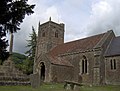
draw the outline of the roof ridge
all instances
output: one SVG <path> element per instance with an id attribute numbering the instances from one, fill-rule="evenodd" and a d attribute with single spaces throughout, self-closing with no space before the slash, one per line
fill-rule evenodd
<path id="1" fill-rule="evenodd" d="M 72 54 L 73 52 L 77 52 L 81 50 L 81 51 L 85 51 L 85 50 L 93 49 L 94 47 L 101 39 L 104 36 L 105 33 L 99 34 L 98 35 L 94 35 L 94 36 L 86 37 L 86 38 L 80 39 L 75 41 L 71 41 L 71 42 L 64 43 L 57 46 L 53 48 L 51 51 L 48 53 L 50 57 L 54 58 L 54 59 L 51 59 L 51 61 L 53 61 L 55 63 L 63 65 L 64 64 L 64 65 L 67 65 L 66 62 L 70 65 L 67 61 L 65 62 L 65 60 L 62 61 L 59 60 L 57 58 L 55 59 L 55 57 L 58 57 L 59 56 L 59 54 L 64 54 L 64 53 L 68 53 L 69 52 L 69 53 L 71 52 Z"/>
<path id="2" fill-rule="evenodd" d="M 98 34 L 87 37 L 75 40 L 64 43 L 65 44 L 78 41 L 88 39 L 89 38 L 98 36 L 106 34 L 106 32 L 104 33 Z"/>

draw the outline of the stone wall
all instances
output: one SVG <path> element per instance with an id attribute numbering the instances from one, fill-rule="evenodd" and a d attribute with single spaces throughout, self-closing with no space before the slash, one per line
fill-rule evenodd
<path id="1" fill-rule="evenodd" d="M 115 56 L 117 57 L 107 57 L 105 60 L 105 80 L 106 84 L 119 85 L 120 83 L 120 56 Z M 116 69 L 111 69 L 111 62 L 110 61 L 115 59 L 116 61 Z"/>
<path id="2" fill-rule="evenodd" d="M 58 56 L 62 58 L 62 59 L 70 62 L 73 66 L 73 67 L 58 65 L 53 64 L 51 63 L 49 58 L 47 58 L 47 56 L 50 50 L 51 50 L 56 46 L 60 44 L 64 43 L 64 24 L 58 24 L 51 21 L 51 18 L 49 21 L 43 24 L 39 25 L 38 35 L 38 39 L 36 53 L 35 61 L 34 66 L 34 74 L 36 71 L 40 74 L 41 74 L 40 71 L 41 69 L 40 64 L 42 61 L 45 65 L 45 78 L 44 82 L 62 82 L 65 80 L 72 80 L 77 82 L 81 82 L 85 84 L 94 84 L 96 85 L 103 84 L 107 81 L 108 84 L 110 82 L 105 79 L 110 74 L 106 75 L 104 74 L 107 74 L 107 70 L 106 73 L 105 72 L 105 62 L 108 62 L 104 60 L 104 54 L 113 38 L 115 37 L 115 34 L 111 30 L 105 33 L 103 37 L 93 49 L 87 49 L 83 51 L 76 50 L 72 50 L 74 51 L 70 53 L 65 53 Z M 87 71 L 86 73 L 82 73 L 84 66 L 83 68 L 82 63 L 84 59 L 84 56 L 86 59 L 84 60 L 87 60 Z M 114 76 L 117 77 L 118 75 Z M 113 73 L 115 72 L 110 72 Z M 56 34 L 57 32 L 57 36 Z M 108 70 L 110 69 L 106 69 Z"/>
<path id="3" fill-rule="evenodd" d="M 102 84 L 100 85 L 105 84 L 105 65 L 104 58 L 105 60 L 104 55 L 104 54 L 106 50 L 109 46 L 112 40 L 115 36 L 114 32 L 111 30 L 107 32 L 103 37 L 100 42 L 96 45 L 94 49 L 95 53 L 95 61 L 94 68 L 99 68 L 100 70 L 100 76 L 99 74 L 100 78 L 99 76 L 99 81 L 97 85 Z M 93 80 L 93 82 L 96 86 L 96 82 L 95 84 Z"/>
<path id="4" fill-rule="evenodd" d="M 50 71 L 50 64 L 51 64 L 49 60 L 50 59 L 48 59 L 44 56 L 47 55 L 47 54 L 51 49 L 60 44 L 64 43 L 64 25 L 63 23 L 57 24 L 59 23 L 55 23 L 50 20 L 49 21 L 40 25 L 39 23 L 38 33 L 37 44 L 35 57 L 34 64 L 34 69 L 33 73 L 34 73 L 38 72 L 40 75 L 40 63 L 43 62 L 45 63 L 45 82 L 50 82 L 51 78 Z"/>
<path id="5" fill-rule="evenodd" d="M 22 73 L 21 71 L 16 68 L 15 67 L 13 62 L 9 60 L 7 60 L 2 64 L 4 65 L 0 65 L 0 85 L 30 85 L 30 79 L 28 75 L 27 77 L 27 75 Z"/>
<path id="6" fill-rule="evenodd" d="M 40 27 L 38 31 L 38 36 L 37 47 L 38 55 L 41 53 L 46 53 L 50 51 L 51 49 L 60 44 L 64 43 L 64 24 L 58 24 L 51 21 L 49 21 L 45 23 L 38 26 Z"/>
<path id="7" fill-rule="evenodd" d="M 51 68 L 51 82 L 64 82 L 66 80 L 71 80 L 72 82 L 73 78 L 73 74 L 74 70 L 73 67 L 66 66 L 58 65 L 53 65 L 52 63 Z"/>
<path id="8" fill-rule="evenodd" d="M 40 56 L 34 64 L 34 74 L 39 73 L 39 77 L 41 73 L 41 62 L 43 62 L 45 66 L 45 78 L 44 82 L 50 82 L 51 78 L 50 71 L 51 73 L 51 64 L 49 60 L 46 55 L 47 54 L 41 54 Z"/>
<path id="9" fill-rule="evenodd" d="M 94 57 L 94 52 L 92 51 L 88 51 L 88 52 L 74 53 L 70 53 L 72 54 L 62 56 L 62 58 L 69 61 L 74 67 L 74 73 L 73 80 L 77 82 L 81 82 L 87 84 L 92 84 L 93 76 L 93 71 Z M 84 74 L 80 71 L 82 71 L 81 68 L 82 70 L 81 65 L 82 64 L 80 64 L 83 58 L 83 56 L 86 56 L 88 62 L 87 67 L 87 73 Z"/>

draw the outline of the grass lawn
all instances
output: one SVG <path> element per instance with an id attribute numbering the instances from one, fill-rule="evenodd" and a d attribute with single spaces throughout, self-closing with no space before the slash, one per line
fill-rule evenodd
<path id="1" fill-rule="evenodd" d="M 32 88 L 31 86 L 0 86 L 0 91 L 67 91 L 65 90 L 63 88 L 63 84 L 45 84 L 41 86 L 40 87 L 35 89 L 36 88 Z M 80 91 L 120 91 L 120 86 L 96 86 L 90 87 L 86 86 L 82 86 Z M 68 91 L 70 90 L 66 90 Z"/>
<path id="2" fill-rule="evenodd" d="M 82 88 L 81 86 L 81 91 L 120 91 L 120 86 L 95 86 L 91 87 L 83 86 Z"/>

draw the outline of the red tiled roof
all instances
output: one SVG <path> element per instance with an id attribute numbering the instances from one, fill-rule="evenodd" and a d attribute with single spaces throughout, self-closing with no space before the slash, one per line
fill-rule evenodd
<path id="1" fill-rule="evenodd" d="M 72 67 L 73 65 L 69 62 L 59 57 L 55 56 L 50 56 L 49 54 L 49 56 L 51 63 L 59 65 L 70 66 Z"/>
<path id="2" fill-rule="evenodd" d="M 68 53 L 72 52 L 83 51 L 91 49 L 93 49 L 95 45 L 99 42 L 105 33 L 101 34 L 93 36 L 78 40 L 70 42 L 69 42 L 62 44 L 61 44 L 54 48 L 49 52 L 51 56 L 52 55 L 57 56 L 60 54 Z"/>
<path id="3" fill-rule="evenodd" d="M 63 61 L 59 61 L 58 59 L 58 55 L 66 53 L 76 52 L 81 51 L 90 50 L 88 49 L 93 49 L 101 39 L 104 35 L 106 33 L 102 33 L 104 34 L 101 34 L 89 37 L 81 39 L 75 41 L 69 42 L 62 44 L 61 44 L 54 48 L 49 52 L 49 56 L 53 59 L 51 59 L 52 62 L 58 64 L 56 63 L 61 64 L 65 64 L 63 65 L 71 64 L 69 62 L 61 59 Z"/>

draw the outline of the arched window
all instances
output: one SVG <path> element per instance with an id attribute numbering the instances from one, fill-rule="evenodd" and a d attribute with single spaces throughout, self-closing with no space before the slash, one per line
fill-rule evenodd
<path id="1" fill-rule="evenodd" d="M 111 58 L 110 62 L 111 66 L 111 71 L 113 68 L 113 62 Z"/>
<path id="2" fill-rule="evenodd" d="M 115 59 L 111 59 L 110 62 L 110 64 L 111 70 L 115 70 L 116 68 L 116 60 Z"/>
<path id="3" fill-rule="evenodd" d="M 83 58 L 80 62 L 79 64 L 80 66 L 80 72 L 81 74 L 85 74 L 88 73 L 88 61 L 86 57 L 87 56 L 83 56 Z"/>
<path id="4" fill-rule="evenodd" d="M 58 38 L 58 31 L 55 32 L 55 37 Z"/>
<path id="5" fill-rule="evenodd" d="M 43 32 L 42 35 L 42 37 L 45 37 L 45 32 Z"/>
<path id="6" fill-rule="evenodd" d="M 84 60 L 82 60 L 82 73 L 84 73 Z"/>
<path id="7" fill-rule="evenodd" d="M 114 69 L 116 69 L 116 60 L 114 58 L 113 62 L 114 60 Z"/>
<path id="8" fill-rule="evenodd" d="M 86 74 L 88 69 L 87 63 L 87 59 L 83 60 L 85 61 L 85 68 L 84 69 Z"/>

